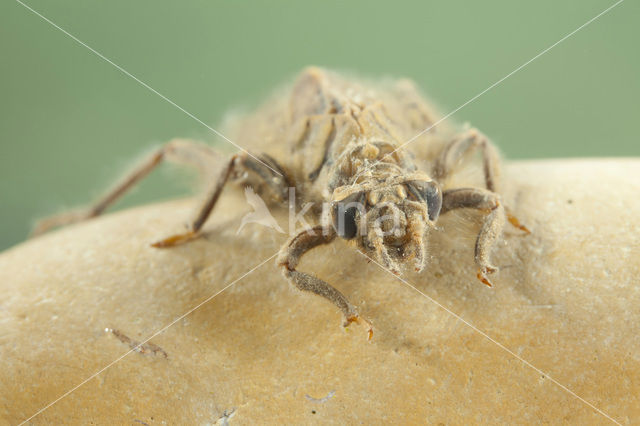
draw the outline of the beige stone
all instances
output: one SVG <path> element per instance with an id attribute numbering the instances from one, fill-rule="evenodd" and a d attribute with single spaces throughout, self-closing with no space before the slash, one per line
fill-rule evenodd
<path id="1" fill-rule="evenodd" d="M 541 423 L 602 424 L 611 422 L 585 401 L 623 424 L 640 423 L 640 159 L 513 162 L 508 166 L 505 200 L 534 233 L 528 236 L 509 228 L 494 257 L 501 270 L 491 289 L 476 281 L 473 259 L 473 232 L 478 223 L 472 213 L 441 218 L 441 230 L 430 237 L 430 266 L 420 275 L 409 273 L 401 277 L 415 289 L 372 264 L 340 241 L 310 252 L 299 269 L 314 272 L 342 290 L 375 325 L 373 341 L 367 342 L 364 330 L 354 326 L 344 332 L 339 311 L 322 298 L 292 290 L 271 259 L 244 277 L 245 273 L 275 254 L 286 236 L 254 224 L 236 234 L 242 215 L 249 210 L 239 192 L 227 191 L 201 239 L 173 249 L 155 250 L 148 244 L 179 229 L 195 204 L 192 200 L 177 201 L 115 213 L 26 242 L 0 255 L 0 421 L 11 425 L 25 420 L 106 366 L 111 366 L 33 418 L 33 424 L 165 424 L 366 423 Z M 133 346 L 179 318 L 205 300 L 203 305 L 151 339 L 142 351 L 136 351 L 113 363 Z"/>

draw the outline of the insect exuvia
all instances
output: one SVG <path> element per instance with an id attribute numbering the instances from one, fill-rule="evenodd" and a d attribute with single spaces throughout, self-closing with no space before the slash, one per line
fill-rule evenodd
<path id="1" fill-rule="evenodd" d="M 402 266 L 409 265 L 420 271 L 425 267 L 427 236 L 441 215 L 455 209 L 470 208 L 485 214 L 475 244 L 475 261 L 478 267 L 477 278 L 490 287 L 489 275 L 498 270 L 490 261 L 491 250 L 499 239 L 505 219 L 523 231 L 528 232 L 504 207 L 496 190 L 499 169 L 497 152 L 488 139 L 474 128 L 457 133 L 444 125 L 433 126 L 438 117 L 409 80 L 403 80 L 367 85 L 332 72 L 312 67 L 302 72 L 286 95 L 273 98 L 255 113 L 238 122 L 235 141 L 248 150 L 236 154 L 228 161 L 185 232 L 154 243 L 154 247 L 171 247 L 196 238 L 214 207 L 226 183 L 234 182 L 251 187 L 270 203 L 286 203 L 290 188 L 294 188 L 298 199 L 326 205 L 331 208 L 315 211 L 317 224 L 292 236 L 281 249 L 277 262 L 287 279 L 298 289 L 322 296 L 337 306 L 343 314 L 345 327 L 352 322 L 362 322 L 372 334 L 371 325 L 359 316 L 358 311 L 341 292 L 320 278 L 297 269 L 300 258 L 311 249 L 341 238 L 392 272 L 399 274 Z M 208 146 L 185 140 L 174 140 L 161 147 L 131 172 L 111 191 L 87 209 L 55 216 L 39 222 L 34 231 L 37 235 L 51 228 L 97 216 L 163 160 L 176 161 L 211 168 L 217 153 Z M 475 151 L 481 152 L 484 187 L 447 188 L 446 183 L 463 158 Z M 404 143 L 426 129 L 431 129 L 409 145 Z"/>

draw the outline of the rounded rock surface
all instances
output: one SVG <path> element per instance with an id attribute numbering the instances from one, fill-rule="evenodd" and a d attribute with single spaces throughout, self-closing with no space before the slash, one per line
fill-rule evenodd
<path id="1" fill-rule="evenodd" d="M 18 424 L 55 402 L 30 420 L 34 423 L 130 424 L 397 423 L 608 423 L 607 415 L 624 425 L 640 421 L 640 159 L 523 161 L 508 164 L 505 202 L 532 231 L 530 236 L 507 226 L 503 242 L 493 254 L 500 269 L 490 289 L 476 280 L 472 253 L 478 216 L 470 212 L 446 214 L 428 240 L 429 265 L 422 274 L 407 273 L 398 279 L 364 258 L 341 241 L 311 251 L 298 268 L 315 274 L 338 287 L 376 327 L 370 343 L 361 327 L 342 328 L 339 310 L 320 297 L 292 290 L 273 261 L 287 235 L 250 223 L 236 236 L 242 215 L 250 210 L 239 191 L 226 191 L 200 239 L 172 249 L 153 249 L 149 243 L 179 230 L 195 205 L 192 199 L 140 207 L 91 220 L 21 244 L 0 254 L 0 423 Z M 131 347 L 153 336 L 141 349 L 127 354 Z M 281 224 L 287 223 L 285 211 L 274 214 Z"/>

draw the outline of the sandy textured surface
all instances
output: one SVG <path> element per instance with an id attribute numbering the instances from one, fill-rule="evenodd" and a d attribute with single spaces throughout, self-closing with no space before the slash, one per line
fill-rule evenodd
<path id="1" fill-rule="evenodd" d="M 0 424 L 19 423 L 117 359 L 135 345 L 235 281 L 233 285 L 155 337 L 141 351 L 131 353 L 32 419 L 35 424 L 166 424 L 363 423 L 542 423 L 605 424 L 611 421 L 584 401 L 624 424 L 640 423 L 640 160 L 567 160 L 513 163 L 508 167 L 509 185 L 505 198 L 533 233 L 527 237 L 509 227 L 494 257 L 501 270 L 491 289 L 476 281 L 473 260 L 473 232 L 478 225 L 472 214 L 443 217 L 440 231 L 430 237 L 430 266 L 420 275 L 409 273 L 402 277 L 416 290 L 369 262 L 341 241 L 316 250 L 303 260 L 300 270 L 311 271 L 340 288 L 375 325 L 375 335 L 369 343 L 362 328 L 342 329 L 339 311 L 321 298 L 291 290 L 271 259 L 244 277 L 245 273 L 275 254 L 286 236 L 252 224 L 236 235 L 242 214 L 250 210 L 238 192 L 228 191 L 201 239 L 170 250 L 152 249 L 149 243 L 179 230 L 195 204 L 190 200 L 147 206 L 102 217 L 25 243 L 0 255 Z"/>

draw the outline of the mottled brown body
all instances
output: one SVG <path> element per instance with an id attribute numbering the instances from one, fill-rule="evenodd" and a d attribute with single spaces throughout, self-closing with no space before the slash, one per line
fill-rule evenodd
<path id="1" fill-rule="evenodd" d="M 334 73 L 311 67 L 302 72 L 289 92 L 272 99 L 254 114 L 237 121 L 233 125 L 238 141 L 249 149 L 268 154 L 271 158 L 276 158 L 287 172 L 298 193 L 303 195 L 307 201 L 329 201 L 335 188 L 349 183 L 365 163 L 380 159 L 417 133 L 432 125 L 437 120 L 437 115 L 420 96 L 413 84 L 407 80 L 389 82 L 385 85 L 367 86 Z M 422 141 L 427 141 L 428 147 L 419 147 L 417 142 L 410 147 L 418 151 L 422 161 L 428 161 L 447 140 L 443 133 L 453 136 L 453 132 L 445 125 L 432 129 Z M 396 166 L 394 171 L 403 173 L 417 170 L 411 155 L 398 152 L 383 160 Z M 340 163 L 340 157 L 356 144 L 366 142 L 379 143 L 380 152 L 374 154 L 367 150 L 353 153 L 351 163 Z"/>
<path id="2" fill-rule="evenodd" d="M 403 265 L 411 263 L 418 272 L 425 267 L 427 236 L 440 215 L 459 208 L 471 208 L 484 212 L 484 219 L 476 241 L 475 260 L 479 267 L 478 279 L 491 287 L 488 275 L 498 271 L 490 262 L 490 251 L 500 237 L 505 217 L 515 226 L 528 232 L 513 216 L 506 214 L 496 190 L 499 171 L 498 156 L 492 144 L 474 128 L 458 134 L 440 122 L 436 127 L 437 115 L 408 80 L 390 81 L 369 85 L 314 67 L 304 70 L 287 93 L 273 98 L 255 113 L 231 123 L 235 141 L 249 150 L 232 156 L 202 203 L 187 232 L 154 243 L 153 247 L 170 247 L 196 238 L 228 181 L 252 187 L 270 204 L 286 203 L 291 188 L 295 188 L 297 204 L 314 203 L 316 225 L 297 231 L 282 249 L 277 260 L 286 278 L 299 289 L 320 295 L 335 304 L 343 312 L 345 326 L 358 320 L 373 334 L 370 324 L 359 317 L 357 310 L 342 293 L 318 277 L 297 270 L 298 261 L 308 251 L 341 236 L 373 261 L 399 275 Z M 174 140 L 162 147 L 125 177 L 117 186 L 88 209 L 58 216 L 42 221 L 35 232 L 42 232 L 51 227 L 96 216 L 164 159 L 191 164 L 207 171 L 215 163 L 216 153 L 210 148 L 190 141 Z M 476 149 L 482 153 L 482 189 L 475 186 L 449 189 L 446 185 L 452 172 Z"/>

